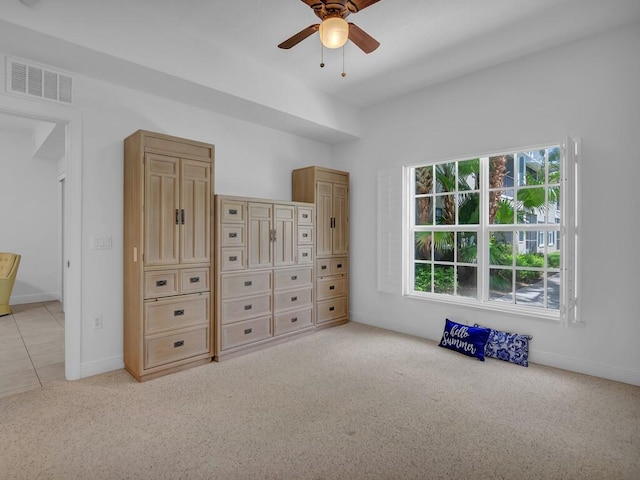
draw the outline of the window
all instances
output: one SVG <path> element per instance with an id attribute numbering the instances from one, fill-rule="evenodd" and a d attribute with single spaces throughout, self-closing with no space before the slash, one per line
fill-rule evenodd
<path id="1" fill-rule="evenodd" d="M 575 168 L 568 168 L 576 164 L 574 154 L 569 161 L 563 157 L 560 144 L 488 156 L 425 164 L 406 168 L 408 211 L 405 263 L 405 294 L 447 301 L 476 304 L 490 308 L 511 310 L 559 319 L 570 307 L 575 317 L 575 239 L 560 242 L 563 227 L 568 237 L 575 236 Z"/>

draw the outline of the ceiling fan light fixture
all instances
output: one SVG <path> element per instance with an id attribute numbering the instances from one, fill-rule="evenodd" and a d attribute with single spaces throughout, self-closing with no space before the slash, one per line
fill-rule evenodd
<path id="1" fill-rule="evenodd" d="M 345 19 L 338 17 L 329 17 L 322 21 L 319 27 L 319 31 L 321 42 L 325 47 L 333 49 L 342 47 L 347 42 L 349 33 L 349 25 Z"/>

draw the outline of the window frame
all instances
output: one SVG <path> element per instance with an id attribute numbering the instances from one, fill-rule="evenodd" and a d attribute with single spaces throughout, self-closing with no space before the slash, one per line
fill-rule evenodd
<path id="1" fill-rule="evenodd" d="M 503 149 L 487 153 L 437 159 L 403 166 L 403 212 L 402 292 L 404 296 L 417 299 L 507 313 L 567 324 L 581 324 L 577 306 L 578 289 L 577 270 L 579 251 L 578 227 L 579 179 L 578 161 L 580 144 L 569 137 L 563 142 L 547 142 L 539 145 Z M 415 254 L 415 187 L 412 173 L 415 168 L 446 163 L 459 162 L 476 158 L 484 158 L 513 154 L 514 168 L 521 163 L 518 154 L 556 147 L 560 148 L 560 197 L 556 212 L 560 214 L 560 225 L 557 218 L 553 220 L 548 208 L 546 223 L 533 225 L 518 224 L 517 220 L 505 229 L 503 225 L 490 225 L 487 209 L 489 197 L 488 165 L 481 164 L 480 212 L 481 219 L 478 225 L 458 225 L 456 211 L 456 225 L 446 225 L 447 230 L 456 232 L 478 230 L 477 241 L 478 248 L 477 267 L 477 297 L 470 298 L 458 295 L 416 291 L 414 281 L 416 259 Z M 561 280 L 559 309 L 548 308 L 546 301 L 543 307 L 512 303 L 502 303 L 489 300 L 488 278 L 491 267 L 487 258 L 488 252 L 486 241 L 490 230 L 509 230 L 513 232 L 512 244 L 517 247 L 522 232 L 539 230 L 542 225 L 545 234 L 542 248 L 545 252 L 552 251 L 560 244 L 561 262 L 559 268 Z M 549 270 L 545 264 L 543 278 L 545 290 Z M 554 245 L 547 245 L 550 235 L 554 238 Z M 545 182 L 546 196 L 551 184 Z M 435 258 L 431 258 L 431 268 L 435 268 Z M 436 194 L 434 187 L 434 211 Z M 528 236 L 525 232 L 525 241 Z"/>

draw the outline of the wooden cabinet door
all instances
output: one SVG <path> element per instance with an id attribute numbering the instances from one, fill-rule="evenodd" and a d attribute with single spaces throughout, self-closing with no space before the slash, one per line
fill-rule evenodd
<path id="1" fill-rule="evenodd" d="M 349 236 L 348 207 L 348 186 L 334 183 L 333 188 L 332 204 L 333 212 L 332 245 L 332 253 L 335 255 L 348 254 Z"/>
<path id="2" fill-rule="evenodd" d="M 332 207 L 332 184 L 327 182 L 318 181 L 316 184 L 316 252 L 316 256 L 329 255 L 332 253 Z"/>
<path id="3" fill-rule="evenodd" d="M 250 202 L 248 206 L 248 268 L 264 268 L 272 266 L 273 262 L 272 257 L 272 244 L 271 240 L 272 236 L 273 204 L 256 203 Z"/>
<path id="4" fill-rule="evenodd" d="M 287 266 L 295 264 L 295 258 L 297 241 L 297 237 L 295 231 L 294 219 L 296 214 L 295 207 L 291 205 L 276 205 L 274 207 L 274 224 L 275 236 L 273 244 L 273 266 Z"/>
<path id="5" fill-rule="evenodd" d="M 210 261 L 211 238 L 210 233 L 211 227 L 210 223 L 211 193 L 210 176 L 211 172 L 210 163 L 200 161 L 183 159 L 181 163 L 181 206 L 180 251 L 181 263 L 206 263 Z"/>
<path id="6" fill-rule="evenodd" d="M 145 170 L 144 243 L 144 266 L 174 265 L 179 263 L 179 235 L 180 213 L 179 180 L 179 158 L 153 154 L 146 154 L 145 159 Z"/>

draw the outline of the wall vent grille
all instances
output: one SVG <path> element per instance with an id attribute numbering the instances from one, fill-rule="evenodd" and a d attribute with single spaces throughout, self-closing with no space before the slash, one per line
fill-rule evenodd
<path id="1" fill-rule="evenodd" d="M 6 86 L 7 92 L 26 96 L 39 98 L 65 104 L 72 104 L 72 90 L 73 78 L 69 74 L 58 71 L 45 66 L 36 64 L 13 58 L 7 56 L 7 79 Z"/>

